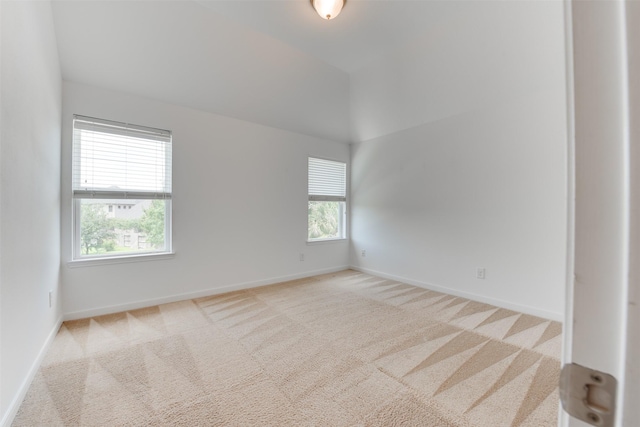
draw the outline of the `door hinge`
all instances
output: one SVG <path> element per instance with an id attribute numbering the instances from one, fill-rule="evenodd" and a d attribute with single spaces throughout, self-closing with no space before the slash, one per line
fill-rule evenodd
<path id="1" fill-rule="evenodd" d="M 560 377 L 560 398 L 564 410 L 572 416 L 589 424 L 600 427 L 614 427 L 616 400 L 617 381 L 613 376 L 573 363 L 564 365 Z"/>

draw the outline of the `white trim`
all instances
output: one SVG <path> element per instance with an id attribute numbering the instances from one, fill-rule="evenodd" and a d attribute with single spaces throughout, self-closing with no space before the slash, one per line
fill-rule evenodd
<path id="1" fill-rule="evenodd" d="M 130 199 L 133 200 L 170 200 L 172 197 L 172 193 L 166 193 L 143 191 L 128 191 L 92 190 L 87 190 L 77 189 L 73 191 L 73 199 L 92 199 L 115 200 L 126 200 Z"/>
<path id="2" fill-rule="evenodd" d="M 39 369 L 42 362 L 58 332 L 63 322 L 63 318 L 61 315 L 55 323 L 53 328 L 50 332 L 42 346 L 39 352 L 15 396 L 9 405 L 0 423 L 0 427 L 10 427 L 28 391 L 35 376 Z"/>
<path id="3" fill-rule="evenodd" d="M 565 300 L 565 309 L 563 331 L 563 338 L 561 354 L 561 364 L 571 363 L 572 359 L 573 315 L 574 289 L 575 234 L 575 110 L 573 44 L 572 1 L 566 1 L 563 7 L 565 50 L 565 87 L 567 103 L 566 107 L 567 131 L 566 164 L 567 168 L 566 191 L 567 222 Z M 570 422 L 570 415 L 563 409 L 562 404 L 558 404 L 558 427 L 568 427 Z"/>
<path id="4" fill-rule="evenodd" d="M 312 240 L 307 240 L 306 243 L 307 245 L 311 245 L 327 243 L 346 242 L 350 239 L 347 238 L 328 238 L 324 239 Z"/>
<path id="5" fill-rule="evenodd" d="M 629 33 L 627 26 L 627 6 L 624 1 L 620 9 L 622 27 L 618 34 L 621 39 L 619 43 L 623 65 L 621 71 L 622 75 L 620 79 L 622 103 L 623 141 L 624 167 L 623 192 L 622 225 L 623 229 L 622 240 L 623 251 L 622 255 L 623 287 L 623 292 L 620 303 L 622 320 L 622 340 L 619 358 L 619 365 L 621 369 L 621 373 L 618 378 L 618 387 L 621 395 L 617 407 L 618 414 L 617 419 L 626 420 L 625 414 L 632 412 L 625 409 L 627 405 L 635 405 L 637 402 L 631 402 L 626 394 L 627 388 L 627 376 L 632 370 L 627 363 L 627 355 L 629 343 L 629 321 L 630 287 L 630 276 L 631 270 L 630 266 L 631 230 L 631 208 L 632 204 L 631 187 L 631 137 L 630 128 L 631 124 L 630 107 L 629 50 L 627 37 Z"/>
<path id="6" fill-rule="evenodd" d="M 107 127 L 110 133 L 114 133 L 118 130 L 132 130 L 150 138 L 156 137 L 160 137 L 163 142 L 172 137 L 172 131 L 168 130 L 122 122 L 112 120 L 102 119 L 94 117 L 75 114 L 73 116 L 74 127 L 81 129 L 99 129 L 100 131 L 107 132 L 103 129 Z M 76 120 L 78 124 L 76 127 Z"/>
<path id="7" fill-rule="evenodd" d="M 114 264 L 129 263 L 133 263 L 147 261 L 155 261 L 171 259 L 175 257 L 175 252 L 170 252 L 150 253 L 142 253 L 123 256 L 115 256 L 91 258 L 84 258 L 68 261 L 66 264 L 68 268 L 78 268 Z"/>
<path id="8" fill-rule="evenodd" d="M 169 200 L 165 205 L 165 248 L 172 257 L 174 255 L 173 240 L 172 234 L 173 228 L 173 220 L 172 215 L 173 217 L 173 201 Z"/>
<path id="9" fill-rule="evenodd" d="M 564 317 L 563 313 L 559 313 L 543 310 L 528 306 L 517 304 L 507 301 L 462 291 L 446 287 L 399 276 L 392 275 L 377 271 L 352 265 L 350 269 L 387 279 L 393 280 L 412 285 L 431 290 L 456 296 L 476 301 L 519 312 L 539 317 L 546 319 L 560 322 L 564 322 Z"/>
<path id="10" fill-rule="evenodd" d="M 115 313 L 169 303 L 226 293 L 241 290 L 260 287 L 288 281 L 310 277 L 323 274 L 332 273 L 349 269 L 348 265 L 341 266 L 311 271 L 250 282 L 246 282 L 185 293 L 122 304 L 96 308 L 68 313 L 64 314 L 64 321 L 74 320 Z"/>

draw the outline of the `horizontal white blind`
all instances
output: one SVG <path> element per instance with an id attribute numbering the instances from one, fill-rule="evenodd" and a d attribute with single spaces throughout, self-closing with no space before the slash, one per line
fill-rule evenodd
<path id="1" fill-rule="evenodd" d="M 100 198 L 171 198 L 172 186 L 172 136 L 170 131 L 156 129 L 76 115 L 73 124 L 73 168 L 72 177 L 73 193 L 75 198 L 95 197 Z"/>
<path id="2" fill-rule="evenodd" d="M 309 157 L 308 162 L 308 188 L 309 200 L 322 201 L 346 201 L 346 163 L 327 160 Z"/>

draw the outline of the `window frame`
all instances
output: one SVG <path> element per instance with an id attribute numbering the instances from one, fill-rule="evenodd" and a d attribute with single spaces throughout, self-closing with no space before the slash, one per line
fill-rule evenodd
<path id="1" fill-rule="evenodd" d="M 117 211 L 115 206 L 127 198 L 126 191 L 121 190 L 115 191 L 100 191 L 93 195 L 84 195 L 76 196 L 73 184 L 75 153 L 75 118 L 92 119 L 104 122 L 117 123 L 121 125 L 152 129 L 168 133 L 172 144 L 173 137 L 172 132 L 143 126 L 133 125 L 126 123 L 74 114 L 71 127 L 72 133 L 71 171 L 72 179 L 71 187 L 72 215 L 72 233 L 71 244 L 72 254 L 71 263 L 91 265 L 96 262 L 101 264 L 123 261 L 129 262 L 139 260 L 161 259 L 173 255 L 172 228 L 172 191 L 168 197 L 143 197 L 149 200 L 161 200 L 165 201 L 164 248 L 155 250 L 106 253 L 82 255 L 81 234 L 81 209 L 82 201 L 92 199 L 113 201 L 113 212 Z M 126 196 L 119 198 L 102 197 L 110 193 Z M 130 200 L 141 200 L 136 195 L 132 195 Z M 172 150 L 167 159 L 172 160 L 173 155 Z"/>
<path id="2" fill-rule="evenodd" d="M 313 156 L 309 155 L 307 158 L 307 197 L 306 240 L 306 244 L 318 244 L 345 241 L 348 240 L 348 214 L 347 216 L 349 205 L 349 165 L 347 161 L 340 160 L 318 156 Z M 309 194 L 309 163 L 310 159 L 314 159 L 344 164 L 345 174 L 344 180 L 345 182 L 344 194 L 345 192 L 344 200 L 330 200 L 334 198 L 330 196 L 323 200 L 317 196 Z M 334 237 L 311 239 L 309 237 L 309 223 L 308 204 L 311 201 L 336 201 L 342 204 L 340 206 L 342 212 L 339 212 L 339 220 L 342 226 L 341 235 L 340 237 Z"/>

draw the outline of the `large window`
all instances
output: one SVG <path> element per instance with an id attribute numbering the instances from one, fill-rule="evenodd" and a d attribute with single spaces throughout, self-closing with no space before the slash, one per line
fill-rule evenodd
<path id="1" fill-rule="evenodd" d="M 72 184 L 74 203 L 74 259 L 108 257 L 171 252 L 172 135 L 170 131 L 156 129 L 76 115 L 73 122 L 73 141 Z"/>
<path id="2" fill-rule="evenodd" d="M 308 241 L 315 241 L 337 239 L 344 239 L 346 235 L 346 163 L 309 157 L 308 162 Z"/>

